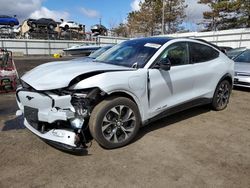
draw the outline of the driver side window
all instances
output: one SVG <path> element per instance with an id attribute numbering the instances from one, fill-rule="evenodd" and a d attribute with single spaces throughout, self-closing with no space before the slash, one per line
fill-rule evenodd
<path id="1" fill-rule="evenodd" d="M 185 42 L 178 42 L 173 44 L 172 44 L 166 48 L 160 56 L 157 61 L 157 63 L 162 62 L 160 61 L 164 59 L 167 58 L 170 60 L 171 64 L 171 66 L 176 66 L 189 64 L 188 46 L 189 45 Z"/>

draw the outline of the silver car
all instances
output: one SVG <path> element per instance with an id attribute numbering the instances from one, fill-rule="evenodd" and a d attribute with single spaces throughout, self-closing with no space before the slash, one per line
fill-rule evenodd
<path id="1" fill-rule="evenodd" d="M 24 114 L 24 124 L 32 132 L 47 142 L 63 149 L 74 151 L 85 149 L 92 136 L 103 148 L 115 148 L 123 146 L 131 142 L 135 137 L 140 127 L 165 116 L 191 107 L 210 103 L 214 110 L 223 110 L 228 104 L 232 86 L 234 70 L 234 62 L 214 46 L 197 40 L 159 37 L 151 37 L 131 40 L 118 44 L 97 58 L 94 62 L 84 63 L 73 61 L 43 64 L 25 74 L 21 79 L 22 86 L 17 89 L 17 102 L 20 109 L 17 114 Z"/>
<path id="2" fill-rule="evenodd" d="M 250 88 L 250 49 L 247 49 L 245 50 L 237 56 L 232 59 L 235 61 L 235 67 L 234 82 L 234 86 L 246 87 Z"/>

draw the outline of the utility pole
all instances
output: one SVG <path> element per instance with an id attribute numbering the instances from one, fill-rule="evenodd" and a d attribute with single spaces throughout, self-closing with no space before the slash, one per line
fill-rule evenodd
<path id="1" fill-rule="evenodd" d="M 162 29 L 161 34 L 164 35 L 165 33 L 165 0 L 162 0 Z"/>
<path id="2" fill-rule="evenodd" d="M 102 19 L 101 16 L 99 19 L 99 24 L 101 28 Z"/>

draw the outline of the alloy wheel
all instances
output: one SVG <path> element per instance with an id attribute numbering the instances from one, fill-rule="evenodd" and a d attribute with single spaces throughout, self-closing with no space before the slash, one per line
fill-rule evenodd
<path id="1" fill-rule="evenodd" d="M 226 105 L 227 105 L 229 99 L 230 93 L 230 86 L 226 83 L 228 82 L 222 82 L 220 86 L 217 93 L 216 100 L 218 107 L 222 107 Z"/>
<path id="2" fill-rule="evenodd" d="M 127 106 L 123 105 L 119 105 L 112 108 L 107 112 L 102 121 L 102 127 L 101 127 L 104 138 L 109 142 L 115 143 L 119 143 L 123 142 L 128 139 L 135 129 L 136 121 L 135 114 L 133 110 Z"/>

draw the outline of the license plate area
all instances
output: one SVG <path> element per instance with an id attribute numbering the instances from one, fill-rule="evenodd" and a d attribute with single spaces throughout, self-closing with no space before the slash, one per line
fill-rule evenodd
<path id="1" fill-rule="evenodd" d="M 37 130 L 38 130 L 38 109 L 26 106 L 24 106 L 24 116 L 30 125 Z"/>

